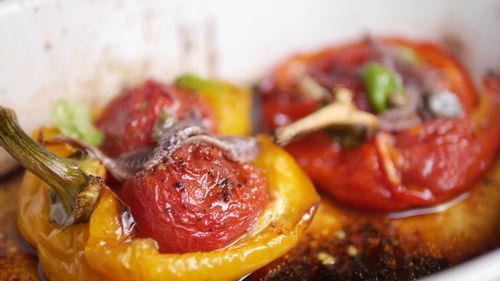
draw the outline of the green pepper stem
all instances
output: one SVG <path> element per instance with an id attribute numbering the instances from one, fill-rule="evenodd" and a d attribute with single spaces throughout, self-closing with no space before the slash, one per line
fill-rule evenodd
<path id="1" fill-rule="evenodd" d="M 17 121 L 17 118 L 13 110 L 0 106 L 0 145 L 6 149 L 21 165 L 39 177 L 52 187 L 53 191 L 55 191 L 64 209 L 64 212 L 58 212 L 57 216 L 52 218 L 61 225 L 67 225 L 74 222 L 77 207 L 75 201 L 80 191 L 87 185 L 88 181 L 87 177 L 79 167 L 74 163 L 68 160 L 61 158 L 50 152 L 40 145 L 35 142 L 22 130 Z"/>
<path id="2" fill-rule="evenodd" d="M 373 114 L 357 109 L 352 102 L 352 93 L 347 89 L 340 89 L 335 92 L 336 100 L 332 103 L 331 103 L 309 115 L 290 124 L 277 128 L 271 132 L 271 136 L 274 142 L 279 145 L 284 145 L 292 141 L 298 137 L 327 127 L 336 126 L 361 126 L 366 127 L 369 129 L 376 129 L 379 125 L 379 119 Z"/>

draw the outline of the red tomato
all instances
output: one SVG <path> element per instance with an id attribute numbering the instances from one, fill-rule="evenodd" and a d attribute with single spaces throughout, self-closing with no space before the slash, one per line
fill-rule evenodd
<path id="1" fill-rule="evenodd" d="M 141 236 L 153 238 L 159 243 L 161 252 L 168 253 L 182 253 L 200 251 L 209 251 L 225 247 L 239 238 L 252 227 L 261 211 L 267 196 L 265 177 L 251 165 L 235 162 L 226 158 L 220 148 L 202 143 L 200 144 L 188 144 L 181 147 L 172 155 L 174 162 L 169 164 L 160 164 L 152 170 L 141 173 L 125 183 L 122 189 L 122 195 L 124 200 L 130 207 Z"/>
<path id="2" fill-rule="evenodd" d="M 489 77 L 486 85 L 486 93 L 481 97 L 488 100 L 488 105 L 476 109 L 476 95 L 468 75 L 458 62 L 442 48 L 432 43 L 411 41 L 400 39 L 382 39 L 386 44 L 401 45 L 413 49 L 424 62 L 424 67 L 436 69 L 443 73 L 439 83 L 458 95 L 464 110 L 464 116 L 452 119 L 434 119 L 396 134 L 384 132 L 358 148 L 343 150 L 323 132 L 314 133 L 286 147 L 317 184 L 341 201 L 362 209 L 378 211 L 394 211 L 421 206 L 432 205 L 451 198 L 464 191 L 485 171 L 494 158 L 500 142 L 500 125 L 499 79 Z M 319 105 L 319 101 L 305 98 L 297 94 L 297 68 L 303 71 L 325 87 L 333 88 L 340 86 L 350 88 L 354 93 L 354 102 L 360 109 L 371 111 L 359 74 L 360 67 L 374 58 L 373 50 L 364 41 L 324 50 L 316 53 L 296 56 L 280 65 L 271 76 L 265 79 L 260 86 L 263 97 L 263 107 L 265 122 L 268 129 L 289 123 L 315 111 Z M 389 159 L 383 157 L 380 144 L 382 140 L 388 145 Z M 482 126 L 477 125 L 480 118 Z M 394 181 L 394 175 L 400 180 Z"/>
<path id="3" fill-rule="evenodd" d="M 169 85 L 165 85 L 150 80 L 139 86 L 125 91 L 117 97 L 112 100 L 95 122 L 97 126 L 107 136 L 101 149 L 110 156 L 115 157 L 122 153 L 154 145 L 155 143 L 151 136 L 151 132 L 159 115 L 164 111 L 167 110 L 173 114 L 179 119 L 183 118 L 184 113 L 194 108 L 200 112 L 203 119 L 203 124 L 214 133 L 216 133 L 215 116 L 209 105 L 197 95 L 184 89 Z"/>
<path id="4" fill-rule="evenodd" d="M 226 157 L 221 149 L 204 143 L 183 145 L 170 156 L 176 161 L 157 165 L 154 169 L 140 172 L 133 178 L 125 182 L 121 188 L 122 198 L 129 207 L 142 237 L 154 238 L 158 243 L 161 252 L 172 253 L 180 253 L 215 250 L 231 244 L 253 226 L 262 209 L 267 196 L 265 177 L 251 165 L 233 161 Z M 126 91 L 112 101 L 103 111 L 95 123 L 106 134 L 106 140 L 102 148 L 107 154 L 112 156 L 156 144 L 150 135 L 158 117 L 165 110 L 181 119 L 187 111 L 194 109 L 201 113 L 204 125 L 215 133 L 215 117 L 210 107 L 196 94 L 174 86 L 166 86 L 153 81 L 148 81 L 139 87 Z"/>

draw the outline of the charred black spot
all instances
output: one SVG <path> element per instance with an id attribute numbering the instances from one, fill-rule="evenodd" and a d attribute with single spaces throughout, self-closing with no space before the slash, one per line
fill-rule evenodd
<path id="1" fill-rule="evenodd" d="M 221 190 L 218 194 L 221 198 L 222 196 L 223 201 L 226 202 L 230 201 L 232 197 L 233 183 L 231 179 L 229 178 L 225 178 L 220 182 L 219 183 L 220 188 L 221 186 Z"/>
<path id="2" fill-rule="evenodd" d="M 182 159 L 184 158 L 180 158 L 177 162 L 177 164 L 183 168 L 185 168 L 189 165 Z"/>
<path id="3" fill-rule="evenodd" d="M 224 178 L 220 183 L 220 185 L 227 186 L 227 185 L 231 185 L 231 180 L 228 178 Z"/>
<path id="4" fill-rule="evenodd" d="M 179 188 L 185 185 L 185 183 L 183 182 L 176 182 L 172 185 L 174 185 L 174 187 Z"/>
<path id="5" fill-rule="evenodd" d="M 223 198 L 224 202 L 229 202 L 232 196 L 233 195 L 229 192 L 225 192 L 223 195 Z"/>

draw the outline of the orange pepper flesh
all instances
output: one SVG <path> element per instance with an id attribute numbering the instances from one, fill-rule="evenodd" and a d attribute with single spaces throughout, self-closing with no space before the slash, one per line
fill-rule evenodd
<path id="1" fill-rule="evenodd" d="M 499 146 L 500 127 L 497 122 L 500 110 L 497 96 L 500 92 L 485 84 L 485 94 L 481 95 L 481 104 L 490 104 L 477 109 L 477 97 L 469 77 L 460 64 L 442 48 L 435 44 L 401 39 L 382 39 L 386 44 L 404 46 L 413 50 L 425 62 L 417 67 L 437 69 L 443 74 L 439 83 L 458 95 L 464 110 L 464 116 L 452 119 L 434 119 L 399 133 L 381 135 L 357 148 L 344 150 L 323 132 L 314 133 L 285 147 L 317 184 L 339 200 L 357 208 L 385 212 L 436 204 L 453 197 L 469 188 L 487 168 L 492 161 Z M 371 107 L 358 74 L 359 68 L 365 63 L 373 59 L 373 53 L 366 42 L 357 42 L 309 54 L 298 55 L 279 66 L 272 75 L 262 81 L 260 89 L 263 94 L 263 108 L 267 129 L 289 123 L 314 111 L 320 106 L 320 101 L 297 95 L 297 85 L 300 75 L 308 74 L 321 84 L 330 87 L 341 86 L 349 88 L 354 92 L 354 101 L 359 108 L 370 111 Z M 400 182 L 394 181 L 392 171 L 400 178 Z M 482 127 L 475 126 L 478 119 L 482 120 Z M 382 151 L 386 151 L 388 156 L 384 157 Z"/>

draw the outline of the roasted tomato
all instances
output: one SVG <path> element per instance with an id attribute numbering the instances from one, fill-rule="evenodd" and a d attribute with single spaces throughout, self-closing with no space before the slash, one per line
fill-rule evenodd
<path id="1" fill-rule="evenodd" d="M 119 156 L 121 153 L 138 149 L 156 144 L 151 135 L 151 132 L 158 118 L 163 114 L 169 115 L 177 119 L 182 119 L 185 113 L 194 108 L 202 115 L 204 125 L 214 134 L 217 130 L 214 112 L 203 99 L 194 93 L 186 89 L 170 85 L 166 85 L 150 80 L 139 86 L 125 91 L 111 101 L 99 116 L 95 122 L 97 126 L 106 136 L 102 149 L 104 152 L 113 157 Z"/>
<path id="2" fill-rule="evenodd" d="M 182 253 L 200 251 L 208 251 L 222 248 L 233 242 L 252 228 L 265 203 L 267 196 L 266 182 L 261 172 L 248 163 L 240 163 L 227 158 L 220 148 L 203 143 L 185 144 L 175 151 L 170 164 L 160 164 L 151 170 L 141 173 L 125 183 L 122 189 L 122 196 L 124 200 L 130 207 L 135 220 L 138 224 L 141 236 L 153 238 L 159 243 L 161 252 L 170 253 Z"/>
<path id="3" fill-rule="evenodd" d="M 322 107 L 328 100 L 305 94 L 303 78 L 312 80 L 313 87 L 320 87 L 331 93 L 332 89 L 346 88 L 353 92 L 353 102 L 358 109 L 374 113 L 380 119 L 381 129 L 376 135 L 359 145 L 347 147 L 338 139 L 339 135 L 328 129 L 311 134 L 285 147 L 306 171 L 317 185 L 330 193 L 338 200 L 358 208 L 385 212 L 436 204 L 449 199 L 464 191 L 474 183 L 487 168 L 495 157 L 500 139 L 498 88 L 498 78 L 487 77 L 479 108 L 476 93 L 465 70 L 445 49 L 433 43 L 396 39 L 381 39 L 374 43 L 372 39 L 327 49 L 314 53 L 297 55 L 277 67 L 275 71 L 260 83 L 259 89 L 262 94 L 265 123 L 268 129 L 286 125 L 307 115 Z M 383 96 L 371 96 L 370 88 L 382 82 L 389 86 L 394 82 L 394 93 L 414 93 L 417 102 L 411 112 L 394 113 L 387 109 L 389 101 L 380 100 Z M 435 89 L 447 96 L 452 92 L 456 101 L 453 105 L 457 110 L 453 116 L 445 116 L 447 112 L 432 112 L 431 93 Z M 364 79 L 365 69 L 375 62 L 381 66 L 372 71 L 387 72 L 393 69 L 393 74 L 371 84 Z M 390 56 L 400 56 L 396 60 Z"/>
<path id="4" fill-rule="evenodd" d="M 169 163 L 158 163 L 151 169 L 145 170 L 126 182 L 121 188 L 124 201 L 129 205 L 140 232 L 141 236 L 153 238 L 159 243 L 161 252 L 178 253 L 215 250 L 228 245 L 252 228 L 263 206 L 267 196 L 265 178 L 251 164 L 238 162 L 228 158 L 225 151 L 217 146 L 218 139 L 213 139 L 215 143 L 208 144 L 204 141 L 190 142 L 171 152 Z M 212 96 L 220 97 L 237 95 L 228 84 L 207 80 L 191 75 L 183 75 L 177 81 L 178 86 L 165 86 L 152 81 L 146 82 L 143 86 L 126 92 L 114 99 L 102 112 L 96 123 L 104 132 L 106 138 L 103 148 L 110 155 L 128 153 L 154 145 L 159 140 L 162 130 L 167 130 L 177 122 L 195 113 L 199 115 L 199 125 L 186 123 L 186 131 L 180 128 L 170 145 L 185 141 L 183 138 L 200 134 L 200 130 L 214 131 L 214 114 L 203 99 L 208 99 L 214 104 Z M 231 122 L 225 122 L 223 130 L 231 130 Z M 188 90 L 204 92 L 203 98 Z M 227 148 L 230 144 L 224 143 L 219 145 Z"/>

